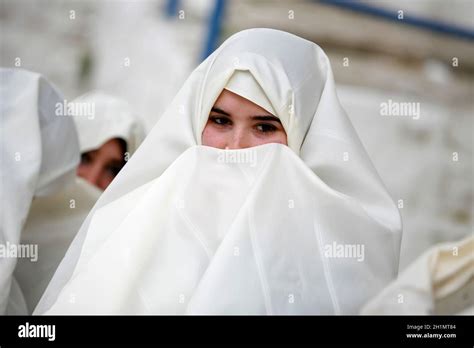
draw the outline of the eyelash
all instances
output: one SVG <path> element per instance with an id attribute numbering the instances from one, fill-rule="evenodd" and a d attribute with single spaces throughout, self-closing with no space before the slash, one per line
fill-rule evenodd
<path id="1" fill-rule="evenodd" d="M 107 172 L 113 177 L 115 177 L 119 173 L 122 168 L 122 166 L 114 165 L 108 165 L 106 168 Z M 84 153 L 82 154 L 81 155 L 81 164 L 84 165 L 89 165 L 92 161 L 92 160 L 89 154 L 85 153 Z"/>
<path id="2" fill-rule="evenodd" d="M 277 131 L 278 129 L 277 127 L 270 123 L 260 123 L 254 126 L 257 128 L 257 131 L 261 133 L 271 133 Z M 224 127 L 229 125 L 233 122 L 231 120 L 225 117 L 210 116 L 210 120 L 216 125 Z M 267 129 L 265 130 L 258 129 L 260 127 L 267 127 Z M 220 123 L 223 119 L 226 123 Z"/>
<path id="3" fill-rule="evenodd" d="M 112 166 L 108 166 L 107 168 L 107 171 L 114 177 L 119 173 L 122 168 L 118 166 L 114 166 L 116 165 Z"/>
<path id="4" fill-rule="evenodd" d="M 82 153 L 84 154 L 81 154 L 81 164 L 89 164 L 91 161 L 90 155 L 86 153 Z"/>
<path id="5" fill-rule="evenodd" d="M 232 122 L 228 119 L 229 118 L 223 117 L 211 116 L 210 118 L 213 123 L 217 125 L 222 126 L 228 125 L 228 124 Z M 226 123 L 221 123 L 217 120 L 224 120 L 225 122 Z"/>

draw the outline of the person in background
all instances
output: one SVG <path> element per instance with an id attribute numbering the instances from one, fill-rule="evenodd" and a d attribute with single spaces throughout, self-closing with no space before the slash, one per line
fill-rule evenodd
<path id="1" fill-rule="evenodd" d="M 77 169 L 77 175 L 81 177 L 100 189 L 105 190 L 140 144 L 144 137 L 144 131 L 142 125 L 127 102 L 99 91 L 92 91 L 77 98 L 72 102 L 75 106 L 74 120 L 78 131 L 81 154 L 81 161 Z M 89 111 L 80 114 L 84 110 Z"/>
<path id="2" fill-rule="evenodd" d="M 57 106 L 62 104 L 64 100 L 58 91 L 40 74 L 20 69 L 1 69 L 0 71 L 1 82 L 1 98 L 0 109 L 1 113 L 0 162 L 1 185 L 0 228 L 0 247 L 2 251 L 0 258 L 0 314 L 31 314 L 80 226 L 99 196 L 98 191 L 75 175 L 80 155 L 77 134 L 72 118 L 57 113 Z M 4 251 L 13 249 L 17 252 L 13 257 Z"/>

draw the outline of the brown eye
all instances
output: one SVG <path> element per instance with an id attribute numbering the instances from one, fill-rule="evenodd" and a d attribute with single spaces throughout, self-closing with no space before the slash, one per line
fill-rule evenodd
<path id="1" fill-rule="evenodd" d="M 273 124 L 267 123 L 264 123 L 256 125 L 257 132 L 258 131 L 262 133 L 269 133 L 277 131 L 277 126 L 276 128 Z"/>
<path id="2" fill-rule="evenodd" d="M 82 154 L 81 155 L 81 164 L 90 164 L 92 161 L 91 157 L 88 153 L 84 153 Z"/>
<path id="3" fill-rule="evenodd" d="M 211 116 L 210 119 L 213 123 L 219 125 L 223 126 L 231 124 L 231 122 L 228 118 L 222 117 Z"/>
<path id="4" fill-rule="evenodd" d="M 117 165 L 108 165 L 106 169 L 110 176 L 114 177 L 119 173 L 122 168 L 121 166 Z"/>

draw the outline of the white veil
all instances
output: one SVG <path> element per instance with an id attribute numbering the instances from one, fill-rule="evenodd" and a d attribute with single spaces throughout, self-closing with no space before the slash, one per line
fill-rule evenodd
<path id="1" fill-rule="evenodd" d="M 241 313 L 356 313 L 362 304 L 397 275 L 401 227 L 400 215 L 376 172 L 347 116 L 338 101 L 328 58 L 316 44 L 284 32 L 268 29 L 251 29 L 233 35 L 192 73 L 167 110 L 131 159 L 104 193 L 82 226 L 34 313 Z M 289 145 L 270 144 L 243 150 L 219 150 L 201 146 L 201 135 L 213 103 L 236 71 L 248 71 L 260 85 L 286 130 Z M 359 261 L 348 255 L 338 258 L 339 248 L 365 246 L 365 259 Z"/>
<path id="2" fill-rule="evenodd" d="M 79 160 L 79 150 L 76 131 L 71 119 L 56 114 L 56 106 L 64 101 L 48 81 L 38 74 L 19 69 L 8 69 L 0 68 L 1 83 L 0 88 L 1 102 L 0 143 L 1 207 L 1 220 L 0 241 L 1 245 L 19 245 L 20 235 L 34 196 L 47 196 L 56 192 L 74 179 L 76 166 Z M 8 296 L 19 296 L 9 291 L 16 262 L 15 258 L 1 257 L 0 262 L 0 313 L 5 313 Z"/>

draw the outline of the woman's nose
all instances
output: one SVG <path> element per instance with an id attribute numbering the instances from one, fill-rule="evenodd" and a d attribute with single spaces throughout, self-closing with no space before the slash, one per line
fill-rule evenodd
<path id="1" fill-rule="evenodd" d="M 88 168 L 84 168 L 81 170 L 79 170 L 78 175 L 93 185 L 99 187 L 99 182 L 101 177 L 102 171 L 100 164 L 94 164 L 92 165 L 86 167 Z"/>
<path id="2" fill-rule="evenodd" d="M 230 133 L 229 135 L 229 140 L 227 141 L 226 148 L 231 149 L 241 149 L 251 147 L 251 140 L 247 130 L 246 131 L 242 129 L 237 129 Z"/>

